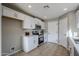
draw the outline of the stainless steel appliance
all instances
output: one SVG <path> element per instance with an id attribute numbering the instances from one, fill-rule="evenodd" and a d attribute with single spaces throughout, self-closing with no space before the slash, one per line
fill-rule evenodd
<path id="1" fill-rule="evenodd" d="M 32 33 L 32 35 L 39 35 L 39 34 L 38 30 L 33 30 Z"/>
<path id="2" fill-rule="evenodd" d="M 35 30 L 40 30 L 41 29 L 41 25 L 37 25 L 36 23 L 35 28 Z"/>
<path id="3" fill-rule="evenodd" d="M 44 43 L 44 30 L 40 29 L 42 30 L 34 30 L 32 31 L 32 35 L 38 35 L 38 45 L 41 45 L 39 44 Z"/>
<path id="4" fill-rule="evenodd" d="M 38 38 L 38 43 L 39 45 L 43 43 L 44 43 L 44 35 L 39 35 Z"/>

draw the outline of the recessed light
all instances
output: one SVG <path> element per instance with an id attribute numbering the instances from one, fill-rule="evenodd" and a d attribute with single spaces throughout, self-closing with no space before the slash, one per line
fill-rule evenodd
<path id="1" fill-rule="evenodd" d="M 33 6 L 29 5 L 28 4 L 28 8 L 31 8 Z"/>
<path id="2" fill-rule="evenodd" d="M 64 11 L 68 10 L 68 8 L 64 8 Z"/>

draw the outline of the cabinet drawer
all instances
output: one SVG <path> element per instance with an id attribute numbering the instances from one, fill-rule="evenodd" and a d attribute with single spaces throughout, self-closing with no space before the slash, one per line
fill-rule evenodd
<path id="1" fill-rule="evenodd" d="M 32 17 L 28 16 L 26 16 L 23 22 L 23 28 L 26 29 L 35 29 L 34 19 Z"/>

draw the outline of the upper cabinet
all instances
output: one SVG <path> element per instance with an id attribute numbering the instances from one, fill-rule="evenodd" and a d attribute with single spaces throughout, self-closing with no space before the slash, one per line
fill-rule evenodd
<path id="1" fill-rule="evenodd" d="M 4 6 L 2 6 L 2 11 L 3 11 L 2 15 L 7 17 L 14 18 L 20 20 L 24 20 L 24 14 L 21 13 L 9 8 Z"/>
<path id="2" fill-rule="evenodd" d="M 76 23 L 78 29 L 79 27 L 79 9 L 76 13 Z"/>
<path id="3" fill-rule="evenodd" d="M 45 29 L 45 23 L 39 19 L 35 18 L 34 19 L 35 24 L 40 25 L 41 25 L 41 29 Z"/>
<path id="4" fill-rule="evenodd" d="M 35 24 L 33 19 L 35 19 L 29 16 L 25 16 L 25 18 L 23 22 L 23 28 L 26 29 L 35 29 Z"/>
<path id="5" fill-rule="evenodd" d="M 8 17 L 20 20 L 24 21 L 23 22 L 22 25 L 23 23 L 23 29 L 34 29 L 35 28 L 34 19 L 33 21 L 34 18 L 24 14 L 20 12 L 18 12 L 10 8 L 4 6 L 2 7 L 3 9 L 3 14 L 1 15 Z"/>
<path id="6" fill-rule="evenodd" d="M 35 24 L 41 25 L 41 28 L 44 29 L 45 29 L 45 26 L 44 21 L 43 23 L 40 19 L 31 17 L 31 16 L 26 15 L 20 12 L 14 10 L 10 8 L 3 6 L 2 5 L 3 13 L 2 15 L 8 17 L 20 20 L 24 21 L 23 22 L 23 29 L 35 29 Z"/>
<path id="7" fill-rule="evenodd" d="M 37 19 L 39 18 L 34 18 L 34 23 L 38 25 L 41 25 L 40 22 L 41 24 L 41 20 Z"/>

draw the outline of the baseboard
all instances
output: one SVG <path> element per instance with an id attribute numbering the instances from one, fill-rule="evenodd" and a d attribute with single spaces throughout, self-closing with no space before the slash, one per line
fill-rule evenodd
<path id="1" fill-rule="evenodd" d="M 10 53 L 7 55 L 5 56 L 9 56 L 14 54 L 22 50 L 22 49 L 15 51 L 11 53 Z"/>

